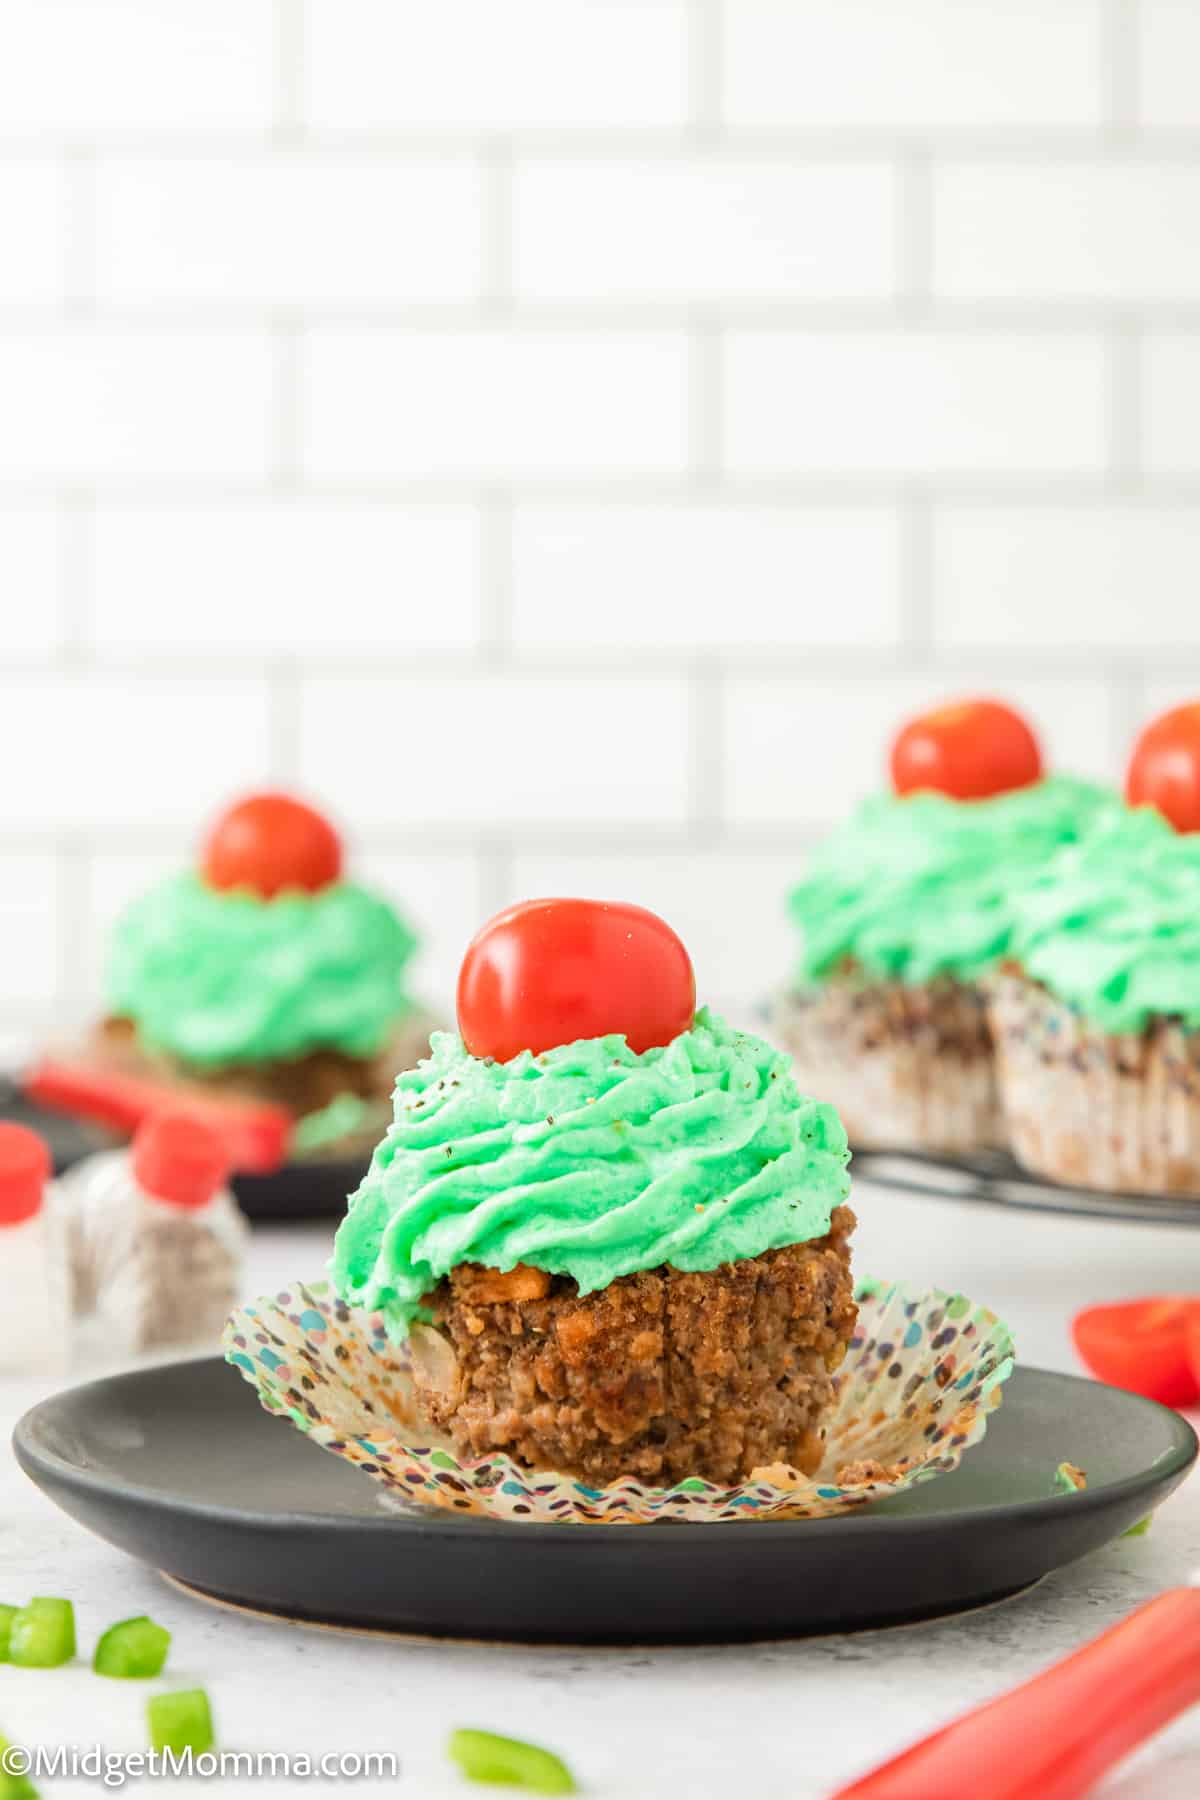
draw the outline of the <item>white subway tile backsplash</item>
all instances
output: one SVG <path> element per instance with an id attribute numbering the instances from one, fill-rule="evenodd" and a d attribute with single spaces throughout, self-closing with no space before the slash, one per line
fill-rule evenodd
<path id="1" fill-rule="evenodd" d="M 1100 0 L 925 0 L 724 0 L 725 118 L 732 125 L 898 128 L 921 132 L 949 128 L 1084 126 L 1097 124 L 1103 113 Z"/>
<path id="2" fill-rule="evenodd" d="M 1003 475 L 1097 472 L 1104 461 L 1108 416 L 1106 367 L 1103 340 L 1097 333 L 979 332 L 891 329 L 854 331 L 745 331 L 729 333 L 724 366 L 725 467 L 734 475 L 787 473 Z"/>
<path id="3" fill-rule="evenodd" d="M 793 847 L 785 850 L 738 852 L 687 849 L 676 852 L 529 852 L 515 857 L 509 885 L 509 900 L 564 893 L 603 899 L 631 901 L 661 914 L 683 939 L 694 961 L 699 1001 L 733 1012 L 735 1023 L 753 1025 L 753 1007 L 783 981 L 795 956 L 794 938 L 785 915 L 785 893 L 801 876 L 804 854 Z"/>
<path id="4" fill-rule="evenodd" d="M 1200 295 L 1200 168 L 1183 161 L 1136 161 L 952 163 L 936 171 L 934 193 L 934 291 L 946 299 L 1131 300 L 1195 300 Z"/>
<path id="5" fill-rule="evenodd" d="M 1141 353 L 1142 406 L 1141 443 L 1144 466 L 1152 476 L 1200 475 L 1200 333 L 1166 332 L 1148 334 Z"/>
<path id="6" fill-rule="evenodd" d="M 1138 33 L 1134 63 L 1138 78 L 1138 116 L 1140 123 L 1150 128 L 1193 129 L 1200 125 L 1200 84 L 1197 80 L 1197 70 L 1200 66 L 1200 11 L 1193 0 L 1139 0 L 1132 14 Z"/>
<path id="7" fill-rule="evenodd" d="M 793 951 L 781 904 L 810 840 L 883 779 L 886 742 L 902 716 L 955 693 L 999 690 L 1029 708 L 1059 764 L 1115 774 L 1133 713 L 1200 693 L 1200 4 L 1187 0 L 239 0 L 0 0 L 0 753 L 17 772 L 0 805 L 0 924 L 8 950 L 0 1032 L 97 1009 L 104 944 L 119 906 L 190 856 L 213 809 L 257 781 L 298 785 L 340 818 L 357 873 L 391 892 L 423 933 L 415 983 L 448 1019 L 461 951 L 486 911 L 540 888 L 622 895 L 658 907 L 692 945 L 703 993 L 736 1012 L 784 975 Z"/>
<path id="8" fill-rule="evenodd" d="M 92 673 L 0 674 L 0 763 L 21 775 L 5 785 L 4 828 L 52 840 L 58 832 L 102 832 L 111 828 L 158 832 L 191 828 L 233 790 L 263 780 L 270 771 L 268 698 L 264 682 L 246 679 L 160 676 L 150 679 Z"/>
<path id="9" fill-rule="evenodd" d="M 61 161 L 48 157 L 8 157 L 0 160 L 0 305 L 53 305 L 63 298 L 66 274 L 67 212 L 66 179 Z"/>
<path id="10" fill-rule="evenodd" d="M 414 999 L 430 1008 L 436 1023 L 452 1029 L 455 1021 L 455 994 L 459 969 L 467 946 L 493 908 L 486 894 L 480 857 L 476 852 L 421 849 L 404 852 L 369 852 L 363 856 L 352 855 L 350 865 L 354 877 L 382 894 L 395 905 L 420 938 L 407 980 Z"/>
<path id="11" fill-rule="evenodd" d="M 860 798 L 887 785 L 887 752 L 892 736 L 904 719 L 949 696 L 998 691 L 1030 714 L 1053 765 L 1100 778 L 1112 774 L 1115 745 L 1109 695 L 1103 679 L 996 678 L 983 658 L 936 675 L 792 679 L 732 679 L 728 684 L 724 714 L 723 811 L 728 824 L 801 828 L 835 824 Z"/>
<path id="12" fill-rule="evenodd" d="M 480 533 L 477 509 L 467 504 L 404 505 L 369 501 L 234 500 L 163 505 L 101 504 L 94 517 L 94 565 L 87 637 L 99 654 L 303 657 L 392 655 L 402 662 L 413 650 L 470 648 L 479 639 Z"/>
<path id="13" fill-rule="evenodd" d="M 166 300 L 278 306 L 470 301 L 480 288 L 482 248 L 482 176 L 477 160 L 466 154 L 409 158 L 283 151 L 235 156 L 105 157 L 97 172 L 96 280 L 101 301 L 137 305 Z"/>
<path id="14" fill-rule="evenodd" d="M 688 345 L 683 332 L 572 330 L 352 330 L 328 326 L 307 333 L 302 390 L 305 471 L 311 476 L 338 480 L 437 477 L 489 478 L 676 474 L 684 470 L 688 449 Z"/>
<path id="15" fill-rule="evenodd" d="M 514 185 L 513 282 L 518 297 L 529 300 L 716 301 L 744 298 L 887 298 L 896 286 L 896 182 L 886 161 L 842 165 L 726 156 L 620 158 L 528 159 L 518 162 Z"/>
<path id="16" fill-rule="evenodd" d="M 263 129 L 269 123 L 274 99 L 275 5 L 270 0 L 97 0 L 7 0 L 0 15 L 0 130 L 56 130 L 78 137 L 94 132 L 162 131 L 169 133 L 199 129 Z"/>
<path id="17" fill-rule="evenodd" d="M 643 677 L 601 679 L 580 675 L 551 680 L 515 675 L 306 681 L 302 687 L 298 767 L 305 784 L 328 792 L 347 816 L 362 821 L 363 828 L 460 825 L 487 832 L 518 825 L 583 828 L 602 823 L 630 823 L 635 827 L 682 824 L 687 813 L 689 745 L 687 688 L 680 680 Z"/>
<path id="18" fill-rule="evenodd" d="M 523 650 L 654 649 L 735 651 L 747 647 L 877 646 L 897 643 L 901 632 L 899 526 L 894 508 L 858 505 L 810 508 L 727 504 L 710 505 L 520 506 L 514 518 L 513 639 Z"/>
<path id="19" fill-rule="evenodd" d="M 59 509 L 52 503 L 0 503 L 0 661 L 7 656 L 51 652 L 60 646 L 65 635 L 62 600 L 64 534 Z"/>
<path id="20" fill-rule="evenodd" d="M 652 127 L 680 125 L 686 113 L 686 0 L 505 0 L 437 0 L 309 0 L 306 9 L 306 116 L 315 126 L 350 131 L 366 128 L 534 129 L 546 127 Z"/>
<path id="21" fill-rule="evenodd" d="M 0 331 L 0 480 L 104 481 L 113 478 L 261 478 L 268 467 L 273 370 L 266 334 L 250 332 L 48 326 L 40 329 Z"/>
<path id="22" fill-rule="evenodd" d="M 59 872 L 56 856 L 47 852 L 0 853 L 0 942 L 4 947 L 0 955 L 0 967 L 3 971 L 3 999 L 0 1003 L 0 1030 L 10 1020 L 15 1009 L 42 1014 L 53 1013 L 58 984 L 61 902 Z"/>
<path id="23" fill-rule="evenodd" d="M 1141 703 L 1135 725 L 1138 730 L 1164 711 L 1185 704 L 1200 702 L 1200 657 L 1193 657 L 1178 673 L 1146 682 L 1141 689 Z M 1123 747 L 1122 766 L 1124 766 L 1124 750 L 1132 747 L 1132 737 L 1129 746 Z"/>
<path id="24" fill-rule="evenodd" d="M 1125 653 L 1190 648 L 1200 653 L 1200 506 L 1129 503 L 1094 506 L 943 508 L 936 515 L 934 541 L 935 630 L 939 643 L 954 648 L 1020 647 L 1033 654 L 1044 649 L 1107 650 Z"/>

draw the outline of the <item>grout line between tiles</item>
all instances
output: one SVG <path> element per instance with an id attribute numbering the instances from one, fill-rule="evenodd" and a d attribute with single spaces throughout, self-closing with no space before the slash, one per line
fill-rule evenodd
<path id="1" fill-rule="evenodd" d="M 698 148 L 724 142 L 722 125 L 723 103 L 723 27 L 722 0 L 687 0 L 686 56 L 687 128 L 692 145 Z"/>
<path id="2" fill-rule="evenodd" d="M 485 140 L 479 154 L 483 189 L 480 310 L 483 320 L 508 320 L 514 311 L 515 199 L 515 166 L 511 143 L 502 135 Z"/>
<path id="3" fill-rule="evenodd" d="M 711 844 L 719 834 L 723 804 L 724 734 L 723 683 L 720 669 L 712 662 L 701 658 L 694 663 L 689 680 L 688 728 L 689 732 L 688 793 L 691 841 L 699 847 Z"/>
<path id="4" fill-rule="evenodd" d="M 60 667 L 78 668 L 91 662 L 90 647 L 94 592 L 94 500 L 87 488 L 70 487 L 62 489 L 57 505 L 60 559 L 58 594 L 61 646 L 56 661 Z"/>
<path id="5" fill-rule="evenodd" d="M 66 224 L 64 236 L 62 277 L 64 314 L 73 322 L 87 322 L 96 315 L 98 306 L 98 199 L 96 158 L 90 147 L 80 145 L 68 149 L 61 159 Z"/>
<path id="6" fill-rule="evenodd" d="M 1122 153 L 1138 145 L 1139 81 L 1139 41 L 1137 0 L 1102 0 L 1102 69 L 1105 94 L 1105 129 L 1111 150 Z"/>
<path id="7" fill-rule="evenodd" d="M 55 1022 L 60 1029 L 73 1019 L 87 990 L 87 946 L 90 937 L 89 896 L 91 859 L 88 846 L 73 834 L 64 833 L 59 836 L 55 849 L 56 876 L 59 902 L 58 918 L 57 981 L 54 1003 Z"/>
<path id="8" fill-rule="evenodd" d="M 511 494 L 501 488 L 488 488 L 481 495 L 479 510 L 480 546 L 480 651 L 482 664 L 489 667 L 504 665 L 510 660 L 513 640 L 513 550 L 514 512 Z"/>
<path id="9" fill-rule="evenodd" d="M 297 314 L 281 311 L 275 314 L 271 328 L 271 340 L 273 360 L 272 433 L 270 488 L 275 493 L 292 493 L 299 484 L 302 460 L 301 378 L 302 324 Z"/>
<path id="10" fill-rule="evenodd" d="M 268 675 L 269 707 L 269 753 L 272 779 L 284 785 L 292 784 L 298 779 L 300 764 L 301 715 L 300 672 L 293 662 L 281 659 L 271 666 Z"/>
<path id="11" fill-rule="evenodd" d="M 709 492 L 717 488 L 722 476 L 724 422 L 723 385 L 724 336 L 718 319 L 707 311 L 696 310 L 689 338 L 688 377 L 688 459 L 690 484 L 693 489 Z"/>
<path id="12" fill-rule="evenodd" d="M 304 123 L 305 21 L 302 0 L 275 0 L 275 67 L 276 81 L 275 114 L 270 140 L 275 148 L 293 148 L 303 144 L 306 135 Z"/>
<path id="13" fill-rule="evenodd" d="M 468 652 L 394 649 L 337 656 L 314 652 L 265 665 L 259 652 L 212 654 L 182 650 L 169 655 L 134 652 L 98 654 L 89 648 L 86 659 L 95 676 L 152 684 L 166 680 L 257 680 L 283 666 L 298 681 L 323 681 L 336 684 L 454 680 L 464 685 L 495 680 L 502 661 L 504 677 L 553 685 L 572 681 L 662 685 L 689 682 L 699 668 L 716 668 L 726 679 L 810 684 L 830 681 L 885 682 L 901 670 L 936 673 L 939 678 L 967 677 L 983 655 L 997 675 L 1020 682 L 1079 675 L 1081 655 L 1102 656 L 1102 649 L 1082 650 L 1074 640 L 1027 649 L 981 639 L 968 647 L 906 642 L 900 645 L 874 643 L 813 646 L 794 641 L 727 647 L 715 644 L 697 656 L 693 645 L 617 644 L 536 650 L 511 648 L 501 657 L 484 655 L 478 647 Z M 1200 643 L 1181 640 L 1131 650 L 1124 666 L 1151 679 L 1171 678 L 1190 657 L 1200 662 Z M 0 684 L 54 674 L 64 666 L 58 653 L 0 656 Z"/>
<path id="14" fill-rule="evenodd" d="M 934 173 L 932 157 L 926 147 L 916 147 L 900 159 L 895 175 L 896 193 L 895 207 L 897 308 L 900 318 L 914 324 L 933 315 L 934 306 Z"/>
<path id="15" fill-rule="evenodd" d="M 1113 123 L 1138 126 L 1121 147 L 1132 160 L 1192 159 L 1200 152 L 1200 126 L 1136 122 L 1136 27 L 1121 23 L 1134 16 L 1129 0 L 1103 0 L 1115 13 L 1112 35 L 1123 61 L 1115 65 L 1106 55 L 1102 73 L 1105 116 L 1095 124 L 938 126 L 868 125 L 754 125 L 721 117 L 719 71 L 703 47 L 699 57 L 688 51 L 686 116 L 677 123 L 654 126 L 513 126 L 503 133 L 518 154 L 551 157 L 651 155 L 676 156 L 694 148 L 696 123 L 719 124 L 722 152 L 732 157 L 835 162 L 905 154 L 919 147 L 958 160 L 1104 159 L 1111 151 Z M 297 6 L 295 20 L 279 18 L 275 102 L 271 118 L 261 126 L 99 127 L 87 132 L 57 127 L 0 127 L 0 157 L 55 155 L 85 142 L 104 154 L 180 157 L 272 154 L 279 123 L 299 124 L 308 150 L 326 156 L 462 154 L 479 144 L 479 126 L 343 127 L 307 123 L 303 117 L 302 23 Z M 694 0 L 701 15 L 711 0 Z"/>
<path id="16" fill-rule="evenodd" d="M 935 646 L 934 514 L 929 495 L 922 487 L 913 486 L 900 509 L 900 591 L 904 646 L 909 656 L 928 656 Z"/>
<path id="17" fill-rule="evenodd" d="M 1129 314 L 1114 324 L 1108 335 L 1109 383 L 1109 464 L 1111 486 L 1121 494 L 1138 494 L 1142 486 L 1142 427 L 1143 335 L 1137 314 Z"/>
<path id="18" fill-rule="evenodd" d="M 507 837 L 492 837 L 477 847 L 479 852 L 480 890 L 484 919 L 489 918 L 512 901 L 513 893 L 515 846 Z"/>

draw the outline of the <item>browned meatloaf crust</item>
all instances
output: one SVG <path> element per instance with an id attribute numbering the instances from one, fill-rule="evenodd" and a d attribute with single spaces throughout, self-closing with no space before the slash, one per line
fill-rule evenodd
<path id="1" fill-rule="evenodd" d="M 459 1450 L 474 1455 L 502 1450 L 526 1466 L 559 1470 L 600 1486 L 627 1474 L 661 1486 L 695 1475 L 729 1485 L 759 1466 L 781 1460 L 811 1474 L 822 1459 L 824 1417 L 856 1318 L 848 1242 L 856 1221 L 849 1206 L 834 1211 L 828 1236 L 695 1274 L 667 1266 L 617 1279 L 605 1289 L 580 1297 L 575 1281 L 521 1265 L 507 1275 L 472 1263 L 454 1270 L 429 1296 L 436 1326 L 453 1347 L 453 1358 L 429 1343 L 415 1355 L 418 1397 L 433 1422 L 449 1432 Z"/>
<path id="2" fill-rule="evenodd" d="M 217 1088 L 230 1095 L 281 1105 L 300 1117 L 322 1109 L 343 1093 L 383 1103 L 390 1099 L 397 1071 L 428 1051 L 427 1035 L 416 1021 L 400 1028 L 381 1054 L 372 1058 L 356 1058 L 332 1049 L 316 1050 L 295 1059 L 231 1066 L 212 1071 L 200 1070 L 166 1054 L 149 1050 L 141 1041 L 132 1019 L 112 1016 L 104 1020 L 93 1035 L 92 1050 L 102 1062 L 143 1075 Z"/>

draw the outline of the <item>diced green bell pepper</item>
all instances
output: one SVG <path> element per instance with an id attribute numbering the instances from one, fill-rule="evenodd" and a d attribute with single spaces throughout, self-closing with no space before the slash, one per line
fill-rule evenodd
<path id="1" fill-rule="evenodd" d="M 568 1768 L 558 1756 L 536 1745 L 479 1730 L 457 1729 L 451 1733 L 447 1751 L 469 1779 L 480 1782 L 521 1786 L 534 1793 L 554 1795 L 576 1793 L 576 1784 Z"/>
<path id="2" fill-rule="evenodd" d="M 15 1665 L 34 1668 L 53 1668 L 70 1661 L 76 1653 L 76 1639 L 74 1609 L 71 1600 L 42 1596 L 33 1598 L 26 1606 L 19 1609 L 11 1620 L 9 1639 L 9 1660 Z"/>
<path id="3" fill-rule="evenodd" d="M 147 1678 L 157 1676 L 164 1668 L 172 1635 L 147 1616 L 141 1615 L 114 1624 L 105 1631 L 97 1643 L 93 1659 L 95 1673 L 114 1678 Z"/>
<path id="4" fill-rule="evenodd" d="M 188 1749 L 198 1755 L 213 1748 L 215 1740 L 211 1708 L 207 1694 L 202 1688 L 172 1692 L 153 1697 L 147 1703 L 147 1718 L 152 1747 L 156 1750 L 170 1750 L 178 1754 Z"/>

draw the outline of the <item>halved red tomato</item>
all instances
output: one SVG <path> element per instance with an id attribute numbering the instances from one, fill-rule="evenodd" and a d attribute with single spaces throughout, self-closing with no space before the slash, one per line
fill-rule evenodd
<path id="1" fill-rule="evenodd" d="M 1175 1407 L 1194 1406 L 1200 1398 L 1200 1297 L 1162 1296 L 1089 1307 L 1076 1314 L 1071 1326 L 1076 1349 L 1089 1371 L 1107 1383 Z"/>

